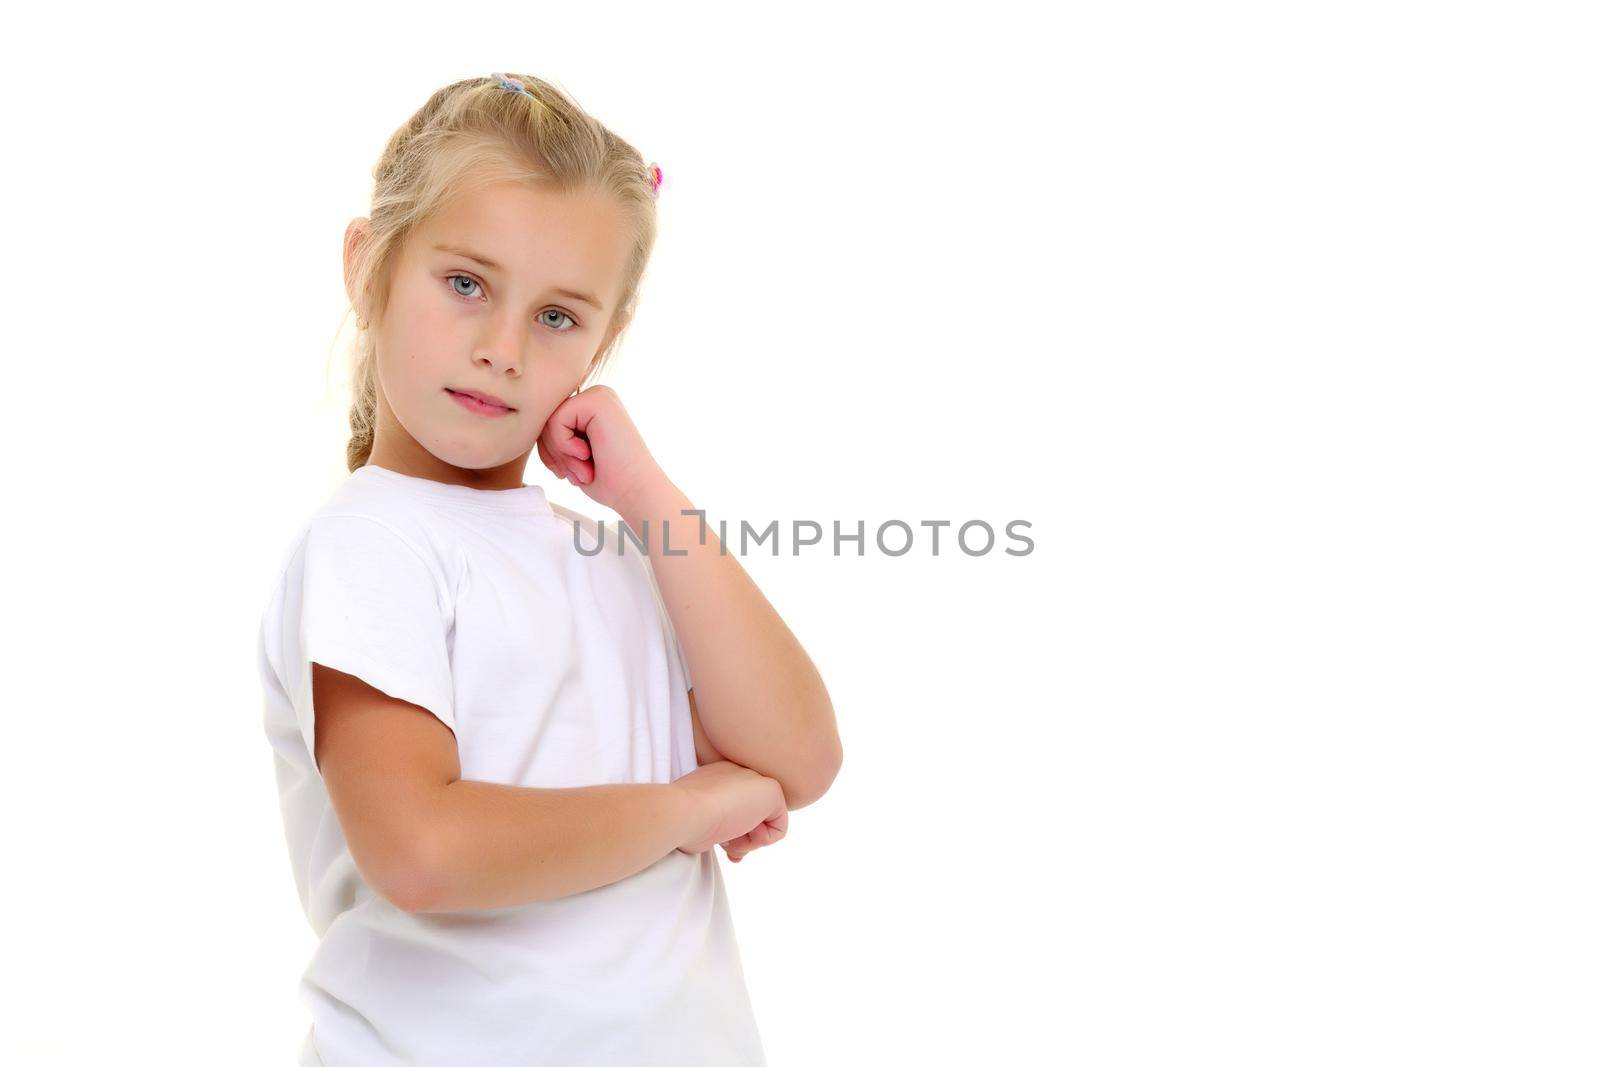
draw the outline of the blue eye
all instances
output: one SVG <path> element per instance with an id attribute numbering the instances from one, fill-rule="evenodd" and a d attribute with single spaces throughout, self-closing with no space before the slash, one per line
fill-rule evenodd
<path id="1" fill-rule="evenodd" d="M 473 294 L 469 292 L 464 292 L 454 284 L 458 280 L 481 288 L 481 284 L 476 279 L 464 274 L 451 274 L 445 279 L 452 283 L 452 290 L 456 295 L 466 298 L 471 298 Z M 551 326 L 555 332 L 567 332 L 580 324 L 568 313 L 558 308 L 550 308 L 540 314 L 553 313 L 560 316 L 568 322 L 568 326 L 558 328 Z"/>

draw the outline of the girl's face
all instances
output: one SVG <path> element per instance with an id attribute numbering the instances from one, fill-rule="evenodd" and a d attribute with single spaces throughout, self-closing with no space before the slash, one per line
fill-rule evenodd
<path id="1" fill-rule="evenodd" d="M 464 193 L 411 234 L 396 260 L 384 317 L 375 326 L 378 411 L 371 461 L 404 473 L 483 488 L 520 487 L 526 461 L 551 412 L 572 393 L 619 326 L 614 308 L 629 250 L 620 208 L 601 192 L 563 193 L 503 182 Z M 510 409 L 485 411 L 456 397 L 465 390 L 496 397 Z"/>

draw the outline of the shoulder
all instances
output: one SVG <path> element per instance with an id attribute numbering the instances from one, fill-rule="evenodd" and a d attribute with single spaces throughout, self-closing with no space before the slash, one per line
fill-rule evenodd
<path id="1" fill-rule="evenodd" d="M 399 603 L 412 609 L 431 608 L 450 618 L 454 608 L 454 574 L 448 543 L 417 506 L 349 480 L 338 487 L 295 528 L 281 552 L 265 598 L 261 625 L 264 632 L 290 627 L 307 611 L 350 611 L 364 606 Z"/>
<path id="2" fill-rule="evenodd" d="M 284 553 L 279 576 L 279 585 L 331 579 L 338 582 L 366 579 L 374 583 L 387 577 L 402 580 L 409 578 L 435 586 L 442 597 L 451 586 L 448 547 L 425 510 L 403 499 L 370 491 L 354 483 L 347 483 L 312 513 L 298 529 Z"/>
<path id="3" fill-rule="evenodd" d="M 598 536 L 599 522 L 595 518 L 561 504 L 546 500 L 553 515 L 569 532 L 576 526 L 588 540 Z M 608 521 L 605 526 L 609 527 L 614 524 Z M 607 529 L 608 537 L 614 532 Z M 592 539 L 585 542 L 592 545 Z"/>
<path id="4" fill-rule="evenodd" d="M 592 566 L 612 571 L 642 589 L 649 589 L 654 596 L 654 579 L 647 556 L 620 518 L 613 516 L 601 520 L 552 501 L 549 505 L 556 519 L 564 525 L 563 535 L 570 541 L 573 550 L 582 554 Z"/>
<path id="5" fill-rule="evenodd" d="M 316 513 L 301 527 L 284 557 L 283 577 L 291 577 L 312 562 L 324 569 L 362 560 L 400 562 L 406 570 L 413 567 L 431 574 L 443 572 L 437 553 L 429 551 L 426 534 L 393 517 L 362 511 L 327 510 Z"/>
<path id="6" fill-rule="evenodd" d="M 383 531 L 383 536 L 409 543 L 421 550 L 434 538 L 432 531 L 437 524 L 437 517 L 429 508 L 401 494 L 387 491 L 382 484 L 351 479 L 342 484 L 312 516 L 307 528 L 354 527 Z"/>

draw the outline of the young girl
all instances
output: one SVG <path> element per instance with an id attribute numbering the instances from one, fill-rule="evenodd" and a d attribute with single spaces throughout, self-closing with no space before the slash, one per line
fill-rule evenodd
<path id="1" fill-rule="evenodd" d="M 495 74 L 445 86 L 392 136 L 376 166 L 371 216 L 352 222 L 345 237 L 345 278 L 360 327 L 346 479 L 294 539 L 262 620 L 259 660 L 289 850 L 302 904 L 320 942 L 299 987 L 312 1016 L 300 1063 L 340 1067 L 399 1065 L 764 1064 L 714 844 L 733 860 L 784 837 L 788 811 L 818 799 L 843 759 L 828 693 L 804 650 L 649 452 L 612 389 L 581 386 L 596 375 L 631 316 L 653 241 L 660 170 L 541 79 Z M 550 501 L 522 476 L 535 447 L 544 466 L 620 516 L 635 537 Z"/>

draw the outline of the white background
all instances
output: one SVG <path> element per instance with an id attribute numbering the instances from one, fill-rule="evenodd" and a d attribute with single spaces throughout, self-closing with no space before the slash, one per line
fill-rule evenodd
<path id="1" fill-rule="evenodd" d="M 772 1064 L 1573 1064 L 1596 1062 L 1596 398 L 1597 38 L 1578 5 L 1404 3 L 1037 6 L 482 5 L 136 7 L 14 21 L 1 55 L 7 116 L 5 286 L 8 512 L 7 1006 L 0 1060 L 18 1064 L 291 1064 L 308 1019 L 294 989 L 315 942 L 295 897 L 261 717 L 255 628 L 288 538 L 344 474 L 342 230 L 366 208 L 371 167 L 390 132 L 443 83 L 506 68 L 550 79 L 664 168 L 660 238 L 636 324 L 610 377 L 667 472 L 701 508 L 737 521 L 1029 520 L 1030 556 L 941 554 L 753 556 L 742 561 L 820 666 L 835 703 L 847 758 L 830 794 L 793 816 L 789 839 L 724 869 L 753 1001 Z M 605 514 L 533 460 L 527 474 L 561 504 Z"/>

